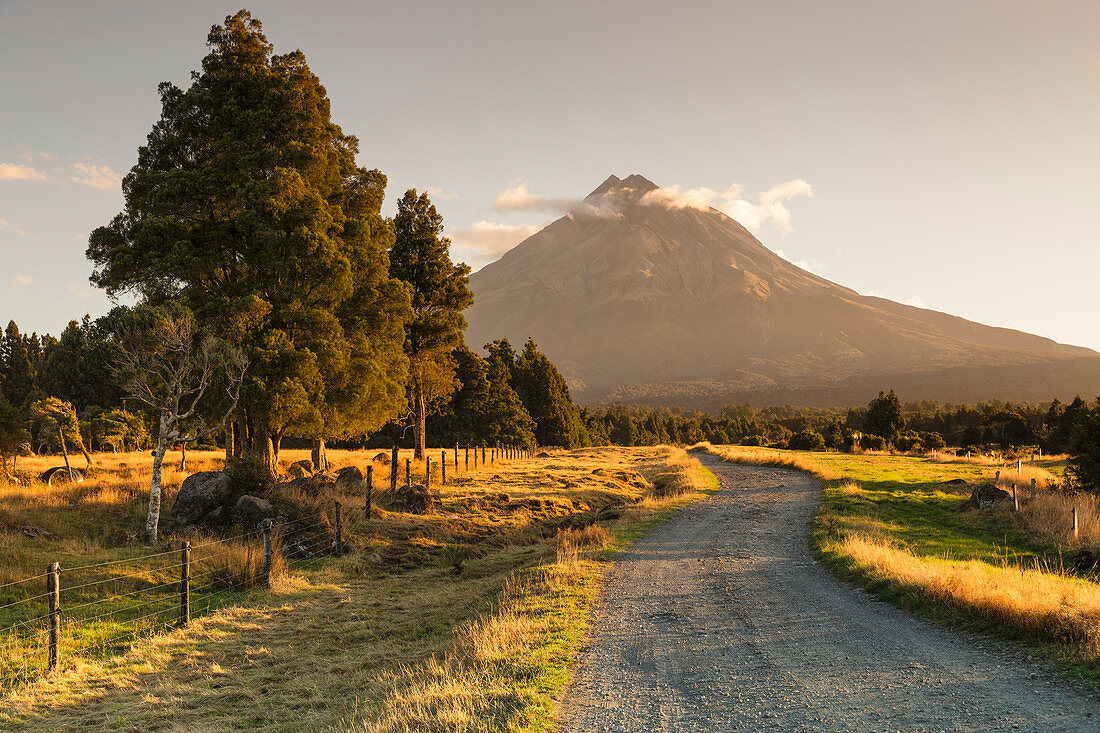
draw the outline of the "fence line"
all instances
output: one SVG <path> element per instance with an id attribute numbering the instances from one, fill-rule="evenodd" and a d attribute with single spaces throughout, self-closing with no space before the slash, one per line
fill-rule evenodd
<path id="1" fill-rule="evenodd" d="M 31 661 L 46 651 L 46 672 L 57 668 L 63 653 L 68 657 L 87 656 L 92 650 L 107 648 L 150 632 L 170 628 L 173 616 L 178 627 L 188 625 L 192 610 L 204 602 L 209 613 L 212 598 L 254 585 L 270 588 L 276 548 L 274 537 L 304 535 L 304 541 L 296 540 L 292 551 L 304 550 L 310 557 L 286 559 L 315 562 L 327 555 L 338 555 L 343 551 L 344 506 L 335 500 L 331 525 L 325 512 L 318 521 L 304 525 L 294 520 L 264 520 L 260 528 L 224 538 L 214 538 L 195 544 L 183 539 L 178 548 L 134 557 L 108 560 L 63 569 L 57 561 L 50 563 L 46 572 L 2 584 L 0 590 L 45 579 L 47 591 L 0 605 L 0 610 L 46 599 L 46 613 L 27 618 L 0 630 L 0 635 L 12 637 L 0 644 L 0 651 L 22 646 L 33 647 L 0 659 L 0 688 L 26 681 L 39 667 Z M 108 567 L 128 568 L 136 563 L 175 554 L 177 562 L 140 570 L 153 576 L 178 569 L 179 578 L 63 607 L 61 597 L 84 589 L 133 580 L 131 575 L 115 575 L 66 587 L 61 583 L 62 575 Z M 240 547 L 226 547 L 227 543 L 245 543 L 262 537 L 262 569 L 260 578 L 245 576 L 217 588 L 218 578 L 227 568 L 212 567 L 193 575 L 193 568 L 239 551 Z M 534 451 L 524 448 L 479 446 L 456 444 L 453 450 L 455 479 L 459 471 L 459 449 L 464 447 L 467 472 L 471 447 L 477 469 L 479 447 L 482 469 L 506 460 L 533 458 Z M 114 637 L 91 644 L 79 644 L 82 639 L 94 634 L 105 618 L 136 627 Z M 364 510 L 367 521 L 372 518 L 373 465 L 369 465 L 364 483 Z M 126 605 L 79 619 L 72 615 L 77 611 L 124 600 Z M 443 448 L 439 460 L 442 484 L 446 484 L 447 448 Z M 318 528 L 332 528 L 333 540 L 307 536 Z M 430 487 L 432 463 L 425 453 L 425 485 Z M 216 545 L 225 549 L 196 557 L 195 551 Z M 167 607 L 133 616 L 134 612 L 164 602 Z M 412 484 L 411 462 L 406 458 L 406 483 Z M 192 596 L 192 589 L 209 584 L 210 591 Z M 391 488 L 399 466 L 391 461 Z M 22 636 L 21 630 L 38 626 L 38 630 Z M 179 587 L 178 596 L 170 592 L 171 587 Z M 62 625 L 62 613 L 69 617 Z M 286 546 L 279 553 L 286 557 Z M 64 638 L 71 646 L 64 648 Z"/>

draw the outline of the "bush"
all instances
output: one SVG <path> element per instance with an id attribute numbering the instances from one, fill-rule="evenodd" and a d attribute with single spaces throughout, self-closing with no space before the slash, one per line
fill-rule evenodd
<path id="1" fill-rule="evenodd" d="M 860 439 L 860 446 L 865 450 L 886 450 L 886 440 L 880 436 L 872 434 L 863 434 Z"/>
<path id="2" fill-rule="evenodd" d="M 826 445 L 824 437 L 818 433 L 812 430 L 804 430 L 791 437 L 789 441 L 789 445 L 790 449 L 813 451 L 825 450 Z"/>
<path id="3" fill-rule="evenodd" d="M 767 442 L 763 435 L 752 435 L 744 437 L 741 441 L 741 445 L 753 447 L 761 447 L 766 446 Z"/>
<path id="4" fill-rule="evenodd" d="M 932 450 L 941 450 L 946 447 L 946 442 L 943 436 L 937 432 L 920 432 L 920 438 L 925 448 Z"/>

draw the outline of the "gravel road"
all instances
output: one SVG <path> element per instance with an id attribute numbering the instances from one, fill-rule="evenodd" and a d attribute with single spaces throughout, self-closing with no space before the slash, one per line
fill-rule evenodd
<path id="1" fill-rule="evenodd" d="M 558 712 L 566 731 L 723 731 L 748 730 L 817 731 L 1100 731 L 1100 696 L 1024 658 L 1022 651 L 1008 645 L 965 637 L 935 626 L 834 578 L 814 562 L 807 547 L 807 529 L 821 488 L 815 480 L 797 472 L 724 464 L 705 456 L 703 460 L 721 480 L 723 490 L 687 508 L 620 555 L 610 574 L 596 614 L 589 645 L 584 649 Z"/>

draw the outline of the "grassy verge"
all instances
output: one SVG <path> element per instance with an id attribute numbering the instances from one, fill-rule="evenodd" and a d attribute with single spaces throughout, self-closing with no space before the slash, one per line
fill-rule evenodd
<path id="1" fill-rule="evenodd" d="M 230 606 L 213 610 L 184 629 L 137 641 L 128 652 L 96 657 L 64 657 L 62 671 L 9 691 L 0 704 L 0 728 L 48 730 L 109 727 L 113 730 L 219 730 L 248 727 L 290 731 L 311 728 L 373 731 L 438 730 L 544 730 L 554 728 L 553 703 L 567 681 L 567 665 L 581 642 L 601 576 L 613 554 L 645 528 L 716 486 L 715 480 L 681 450 L 662 448 L 578 451 L 449 478 L 439 516 L 419 517 L 381 510 L 369 523 L 345 508 L 357 553 L 284 574 L 271 592 L 253 590 Z M 456 558 L 467 557 L 460 573 L 455 573 Z"/>
<path id="2" fill-rule="evenodd" d="M 1072 497 L 1045 488 L 1056 483 L 1057 462 L 1014 468 L 967 461 L 944 461 L 925 456 L 819 453 L 703 445 L 705 449 L 729 461 L 796 468 L 820 477 L 825 488 L 810 537 L 816 554 L 831 570 L 895 603 L 952 627 L 1020 641 L 1095 680 L 1100 679 L 1100 586 L 1094 573 L 1078 574 L 1067 568 L 1071 554 L 1095 544 L 1097 516 L 1093 497 Z M 966 504 L 976 485 L 995 482 L 998 470 L 1003 489 L 1017 483 L 1022 508 L 1016 513 L 1011 502 L 979 510 Z M 1077 538 L 1072 535 L 1069 510 L 1076 505 L 1083 524 Z M 1037 496 L 1030 498 L 1030 478 L 1036 478 Z"/>

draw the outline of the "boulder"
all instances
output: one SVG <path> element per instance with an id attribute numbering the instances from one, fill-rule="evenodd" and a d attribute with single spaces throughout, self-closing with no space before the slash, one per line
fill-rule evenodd
<path id="1" fill-rule="evenodd" d="M 431 514 L 433 510 L 433 499 L 427 488 L 419 483 L 409 486 L 399 486 L 395 493 L 393 501 L 393 510 L 407 513 L 420 515 Z"/>
<path id="2" fill-rule="evenodd" d="M 992 484 L 983 484 L 975 489 L 972 493 L 970 498 L 966 504 L 967 508 L 977 508 L 979 509 L 1005 502 L 1012 502 L 1012 497 L 1010 493 L 999 488 Z"/>
<path id="3" fill-rule="evenodd" d="M 232 480 L 228 474 L 218 471 L 205 471 L 188 476 L 183 482 L 170 512 L 173 519 L 180 525 L 195 523 L 213 510 L 225 503 L 232 491 Z"/>
<path id="4" fill-rule="evenodd" d="M 364 475 L 358 467 L 354 466 L 350 466 L 340 470 L 336 475 L 335 485 L 338 492 L 351 492 L 360 490 L 363 486 L 365 479 Z"/>
<path id="5" fill-rule="evenodd" d="M 57 466 L 47 470 L 41 475 L 40 480 L 44 483 L 52 486 L 70 482 L 69 472 L 71 469 L 72 478 L 72 482 L 77 483 L 82 483 L 84 479 L 83 473 L 78 469 L 74 468 L 68 469 L 64 466 Z"/>
<path id="6" fill-rule="evenodd" d="M 293 479 L 307 477 L 313 475 L 313 463 L 309 460 L 301 460 L 291 464 L 288 468 L 288 474 Z"/>
<path id="7" fill-rule="evenodd" d="M 208 526 L 222 525 L 227 524 L 230 518 L 230 513 L 223 504 L 208 512 L 201 520 L 202 524 Z"/>
<path id="8" fill-rule="evenodd" d="M 246 494 L 240 497 L 235 504 L 234 513 L 238 520 L 246 525 L 257 525 L 261 520 L 274 516 L 274 509 L 270 502 L 262 498 Z"/>
<path id="9" fill-rule="evenodd" d="M 388 465 L 391 463 L 391 459 L 389 455 L 385 452 L 379 452 L 372 458 L 372 462 L 380 463 L 383 465 Z"/>
<path id="10" fill-rule="evenodd" d="M 299 488 L 304 492 L 310 495 L 331 494 L 336 490 L 336 484 L 337 476 L 333 473 L 317 473 L 310 477 L 306 477 L 298 481 Z"/>

